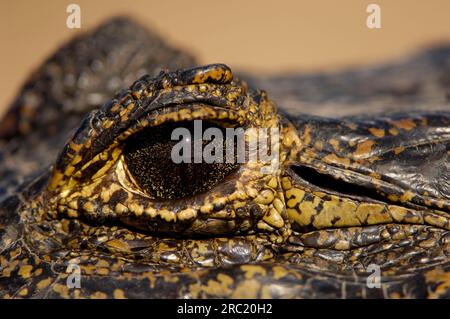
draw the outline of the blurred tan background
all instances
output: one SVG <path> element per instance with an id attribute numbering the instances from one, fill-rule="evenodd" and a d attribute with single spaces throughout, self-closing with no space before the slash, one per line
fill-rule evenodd
<path id="1" fill-rule="evenodd" d="M 33 2 L 22 0 L 8 1 L 2 0 L 0 4 L 0 62 L 1 66 L 0 81 L 0 117 L 30 72 L 35 68 L 62 43 L 78 32 L 86 31 L 111 16 L 124 14 L 131 16 L 162 34 L 168 41 L 197 55 L 203 63 L 224 62 L 236 69 L 257 72 L 302 72 L 335 70 L 347 67 L 372 64 L 403 56 L 427 45 L 442 41 L 450 42 L 450 0 L 419 1 L 401 0 L 292 1 L 282 0 L 271 1 L 249 0 L 206 1 L 158 0 L 141 1 L 135 0 L 74 0 L 70 1 L 42 0 Z M 66 8 L 71 2 L 81 6 L 81 29 L 67 29 L 66 24 Z M 367 15 L 366 9 L 370 3 L 380 4 L 382 29 L 367 29 L 366 24 Z"/>

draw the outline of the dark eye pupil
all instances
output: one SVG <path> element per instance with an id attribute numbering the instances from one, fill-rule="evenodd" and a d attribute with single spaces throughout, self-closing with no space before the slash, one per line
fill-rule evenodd
<path id="1" fill-rule="evenodd" d="M 190 196 L 207 191 L 219 183 L 228 175 L 234 171 L 238 165 L 235 163 L 206 163 L 203 161 L 200 163 L 194 163 L 194 153 L 192 147 L 192 160 L 188 163 L 174 163 L 171 156 L 172 149 L 179 141 L 171 140 L 171 135 L 174 129 L 181 127 L 186 128 L 190 131 L 192 138 L 194 135 L 194 122 L 178 122 L 176 123 L 168 123 L 155 127 L 148 128 L 132 136 L 127 140 L 124 152 L 125 161 L 129 171 L 140 187 L 153 197 L 163 199 L 177 199 Z M 211 127 L 219 128 L 225 136 L 225 129 L 217 126 L 214 123 L 202 121 L 202 127 L 203 131 Z M 213 143 L 213 141 L 202 141 L 203 148 L 206 144 Z M 225 138 L 224 137 L 223 148 L 225 154 L 226 147 Z"/>

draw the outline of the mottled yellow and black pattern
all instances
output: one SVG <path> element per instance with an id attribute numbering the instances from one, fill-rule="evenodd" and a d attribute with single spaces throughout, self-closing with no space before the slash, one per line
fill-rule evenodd
<path id="1" fill-rule="evenodd" d="M 13 180 L 17 190 L 3 189 L 0 205 L 0 296 L 4 298 L 391 298 L 450 298 L 450 160 L 450 115 L 448 103 L 438 112 L 409 112 L 386 116 L 327 118 L 298 113 L 294 116 L 281 110 L 265 91 L 254 89 L 235 77 L 228 66 L 219 64 L 190 68 L 192 59 L 167 47 L 172 56 L 175 71 L 153 72 L 157 67 L 136 58 L 147 49 L 138 46 L 130 57 L 137 59 L 135 64 L 129 60 L 130 74 L 136 75 L 140 66 L 148 72 L 100 107 L 84 105 L 78 112 L 90 111 L 69 138 L 63 123 L 67 111 L 57 97 L 45 104 L 29 105 L 46 96 L 33 89 L 41 76 L 48 79 L 48 73 L 60 69 L 58 63 L 96 74 L 104 71 L 92 67 L 94 61 L 109 61 L 110 54 L 70 64 L 58 55 L 48 61 L 23 90 L 33 98 L 21 97 L 3 121 L 1 135 L 5 149 L 25 163 L 33 129 L 49 141 L 34 151 L 54 152 L 55 135 L 66 142 L 50 167 L 36 172 L 25 180 Z M 230 168 L 211 166 L 204 168 L 213 172 L 198 191 L 195 185 L 186 183 L 189 196 L 176 196 L 164 190 L 152 194 L 139 182 L 127 147 L 139 133 L 149 139 L 166 125 L 174 125 L 202 120 L 222 128 L 276 128 L 280 129 L 279 170 L 269 172 L 261 169 L 269 163 L 257 162 L 236 163 Z M 100 44 L 114 34 L 117 27 L 141 29 L 128 21 L 119 19 L 82 38 L 74 40 L 72 46 L 94 38 Z M 167 163 L 154 161 L 158 154 L 149 154 L 159 170 L 157 187 L 176 183 L 173 171 L 166 170 Z M 68 264 L 77 263 L 81 270 L 81 289 L 66 286 Z M 381 266 L 381 288 L 368 288 L 366 282 L 370 264 Z M 19 141 L 25 141 L 23 151 L 13 151 Z M 41 114 L 41 118 L 30 120 L 30 111 Z M 50 78 L 51 86 L 59 80 Z M 131 44 L 118 51 L 125 52 Z M 2 161 L 11 167 L 6 157 Z"/>

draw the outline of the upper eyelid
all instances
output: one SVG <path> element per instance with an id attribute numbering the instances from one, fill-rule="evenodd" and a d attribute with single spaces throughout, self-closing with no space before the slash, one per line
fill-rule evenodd
<path id="1" fill-rule="evenodd" d="M 83 120 L 82 124 L 71 140 L 65 147 L 56 164 L 49 188 L 51 190 L 55 189 L 62 184 L 67 177 L 64 173 L 68 167 L 73 166 L 70 170 L 78 170 L 100 153 L 105 150 L 105 146 L 110 147 L 118 137 L 128 129 L 127 124 L 129 126 L 136 123 L 139 115 L 144 115 L 147 113 L 145 108 L 139 107 L 117 109 L 111 117 L 110 110 L 117 106 L 112 100 L 101 109 L 93 111 Z M 200 84 L 206 88 L 203 95 L 198 95 L 198 92 L 190 94 L 189 88 L 199 87 L 196 85 L 192 85 L 187 87 L 186 91 L 183 91 L 183 98 L 175 99 L 172 90 L 165 90 L 156 96 L 154 101 L 147 103 L 149 109 L 154 110 L 173 104 L 182 104 L 196 102 L 204 102 L 216 107 L 222 107 L 228 110 L 233 102 L 242 103 L 242 101 L 236 101 L 211 95 L 210 93 L 218 90 L 222 93 L 221 95 L 227 96 L 227 92 L 233 92 L 239 96 L 242 92 L 242 87 L 239 86 L 211 84 Z M 123 117 L 126 113 L 121 114 L 120 110 L 125 110 L 134 117 L 122 121 Z M 106 129 L 102 125 L 107 121 L 112 121 L 111 125 Z"/>

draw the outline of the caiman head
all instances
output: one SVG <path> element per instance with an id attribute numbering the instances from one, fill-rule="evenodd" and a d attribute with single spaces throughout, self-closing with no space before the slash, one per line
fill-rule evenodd
<path id="1" fill-rule="evenodd" d="M 450 119 L 446 113 L 397 115 L 367 120 L 352 118 L 337 120 L 301 115 L 294 117 L 283 114 L 263 91 L 249 89 L 245 83 L 233 77 L 231 70 L 222 63 L 173 72 L 163 72 L 157 77 L 144 76 L 101 107 L 89 113 L 66 145 L 51 169 L 25 189 L 16 226 L 11 224 L 2 237 L 4 247 L 17 238 L 11 227 L 20 227 L 27 247 L 43 263 L 51 263 L 53 269 L 35 274 L 36 262 L 19 260 L 19 266 L 32 265 L 28 278 L 36 278 L 27 293 L 51 292 L 57 296 L 164 297 L 361 297 L 448 296 L 449 209 L 449 163 Z M 65 286 L 66 268 L 71 262 L 79 265 L 83 283 L 80 289 L 71 290 Z M 378 269 L 378 278 L 370 279 L 372 269 Z M 174 161 L 174 154 L 183 159 Z"/>

